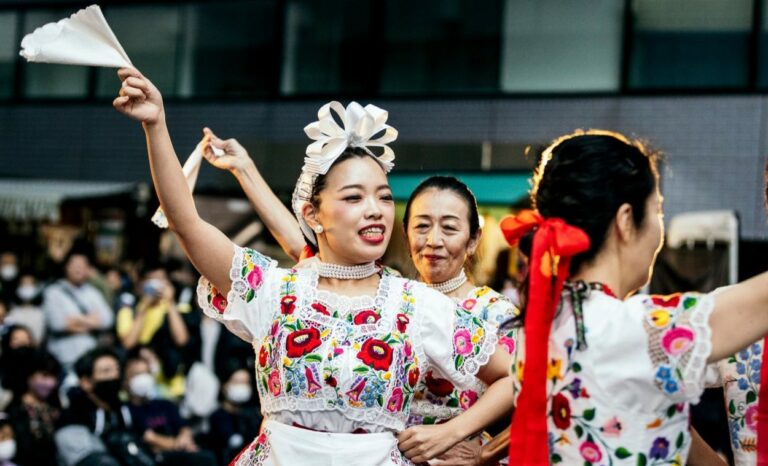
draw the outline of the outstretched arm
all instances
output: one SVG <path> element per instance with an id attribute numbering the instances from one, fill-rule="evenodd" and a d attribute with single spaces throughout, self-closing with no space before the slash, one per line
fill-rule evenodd
<path id="1" fill-rule="evenodd" d="M 226 152 L 221 156 L 216 156 L 208 145 L 204 145 L 203 156 L 215 167 L 228 170 L 235 176 L 258 215 L 283 249 L 294 261 L 298 262 L 302 251 L 306 243 L 297 222 L 292 214 L 278 198 L 266 182 L 243 146 L 235 139 L 221 140 L 208 128 L 204 128 L 204 132 L 211 145 Z"/>
<path id="2" fill-rule="evenodd" d="M 735 353 L 752 343 L 768 335 L 768 272 L 727 288 L 715 294 L 715 309 L 710 318 L 710 325 L 712 332 L 712 351 L 707 362 L 715 362 Z"/>
<path id="3" fill-rule="evenodd" d="M 187 255 L 200 273 L 209 279 L 221 293 L 226 294 L 230 287 L 229 271 L 234 251 L 233 244 L 223 233 L 200 218 L 196 210 L 193 199 L 172 144 L 170 136 L 166 125 L 162 97 L 156 87 L 136 69 L 124 68 L 117 71 L 122 83 L 120 94 L 113 102 L 113 106 L 122 113 L 142 123 L 146 138 L 153 183 L 171 229 L 175 232 Z"/>
<path id="4" fill-rule="evenodd" d="M 413 426 L 398 434 L 399 448 L 414 463 L 426 462 L 440 455 L 459 442 L 483 429 L 500 418 L 509 416 L 514 403 L 512 380 L 508 373 L 510 356 L 503 348 L 498 348 L 493 354 L 487 364 L 481 368 L 476 376 L 490 386 L 473 406 L 460 415 L 443 424 Z"/>

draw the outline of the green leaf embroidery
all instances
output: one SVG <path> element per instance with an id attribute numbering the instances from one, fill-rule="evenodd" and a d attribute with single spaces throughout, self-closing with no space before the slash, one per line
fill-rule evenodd
<path id="1" fill-rule="evenodd" d="M 246 266 L 244 266 L 241 270 L 241 277 L 245 277 L 247 275 L 248 271 L 248 267 Z"/>
<path id="2" fill-rule="evenodd" d="M 681 448 L 684 442 L 684 436 L 683 432 L 680 432 L 676 440 L 676 447 L 677 449 Z"/>
<path id="3" fill-rule="evenodd" d="M 426 425 L 430 425 L 435 423 L 436 419 L 435 417 L 424 417 L 423 420 L 423 424 Z"/>
<path id="4" fill-rule="evenodd" d="M 561 456 L 557 454 L 553 454 L 551 457 L 551 461 L 553 464 L 562 462 L 562 458 Z"/>
<path id="5" fill-rule="evenodd" d="M 757 397 L 754 391 L 750 390 L 751 391 L 747 392 L 746 398 L 746 402 L 749 403 L 754 403 L 752 402 L 756 401 Z"/>
<path id="6" fill-rule="evenodd" d="M 460 370 L 463 365 L 464 361 L 464 357 L 462 355 L 458 355 L 455 359 L 455 368 L 456 370 Z"/>
<path id="7" fill-rule="evenodd" d="M 588 421 L 592 421 L 594 419 L 595 415 L 595 408 L 591 408 L 593 409 L 588 409 L 583 412 L 583 418 Z"/>
<path id="8" fill-rule="evenodd" d="M 684 300 L 683 305 L 684 309 L 688 310 L 695 306 L 697 302 L 697 299 L 693 297 L 688 297 Z"/>
<path id="9" fill-rule="evenodd" d="M 291 392 L 292 390 L 292 383 L 290 382 L 288 382 L 286 386 L 286 392 Z"/>
<path id="10" fill-rule="evenodd" d="M 448 400 L 447 405 L 449 407 L 454 407 L 454 408 L 459 406 L 459 402 L 457 398 L 452 398 Z"/>
<path id="11" fill-rule="evenodd" d="M 676 405 L 671 405 L 667 410 L 666 414 L 668 418 L 672 418 L 675 414 L 677 411 Z"/>
<path id="12" fill-rule="evenodd" d="M 479 354 L 480 350 L 480 346 L 479 345 L 475 345 L 474 349 L 474 353 L 475 355 Z"/>
<path id="13" fill-rule="evenodd" d="M 379 395 L 377 398 L 377 403 L 380 405 L 378 406 L 383 406 L 384 404 L 384 400 L 383 395 Z"/>
<path id="14" fill-rule="evenodd" d="M 353 369 L 353 372 L 360 374 L 363 374 L 369 372 L 369 367 L 365 366 L 358 366 Z"/>
<path id="15" fill-rule="evenodd" d="M 249 289 L 245 296 L 245 300 L 246 302 L 250 302 L 255 296 L 255 292 L 253 289 Z"/>
<path id="16" fill-rule="evenodd" d="M 615 452 L 615 455 L 620 459 L 624 459 L 629 457 L 633 454 L 627 450 L 627 449 L 623 447 L 619 447 Z"/>
<path id="17" fill-rule="evenodd" d="M 575 425 L 574 429 L 578 439 L 582 437 L 584 432 L 583 428 L 579 425 Z"/>
<path id="18" fill-rule="evenodd" d="M 571 369 L 575 372 L 577 373 L 580 372 L 582 368 L 581 367 L 579 363 L 575 362 L 571 365 Z"/>
<path id="19" fill-rule="evenodd" d="M 645 455 L 646 454 L 640 453 L 639 452 L 637 462 L 637 466 L 646 466 L 647 462 L 647 459 Z"/>
<path id="20" fill-rule="evenodd" d="M 736 408 L 733 400 L 730 400 L 729 405 L 729 409 L 728 407 L 729 412 L 731 415 L 735 415 L 736 411 Z"/>
<path id="21" fill-rule="evenodd" d="M 318 362 L 322 361 L 322 359 L 321 355 L 314 353 L 304 356 L 304 361 L 309 362 Z"/>

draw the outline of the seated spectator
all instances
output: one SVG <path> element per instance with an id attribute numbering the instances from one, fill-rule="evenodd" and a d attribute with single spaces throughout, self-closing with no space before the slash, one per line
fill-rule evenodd
<path id="1" fill-rule="evenodd" d="M 189 341 L 188 327 L 175 301 L 175 290 L 164 268 L 159 265 L 150 265 L 143 270 L 140 286 L 140 297 L 135 309 L 124 307 L 118 311 L 116 328 L 117 334 L 126 350 L 131 350 L 140 345 L 145 346 L 152 350 L 160 362 L 160 382 L 171 398 L 180 398 L 184 391 L 184 357 L 182 349 Z"/>
<path id="2" fill-rule="evenodd" d="M 16 466 L 16 463 L 12 462 L 17 450 L 13 429 L 8 418 L 8 415 L 4 413 L 0 413 L 0 466 Z"/>
<path id="3" fill-rule="evenodd" d="M 107 332 L 112 328 L 114 320 L 113 312 L 100 292 L 87 282 L 90 272 L 89 260 L 86 255 L 72 251 L 65 261 L 65 276 L 47 288 L 44 293 L 43 306 L 48 326 L 48 349 L 66 369 L 70 369 L 76 360 L 88 351 L 96 346 L 99 332 Z"/>
<path id="4" fill-rule="evenodd" d="M 0 387 L 0 409 L 4 410 L 10 403 L 13 399 L 15 393 L 19 393 L 22 389 L 20 386 L 22 379 L 21 373 L 24 364 L 19 355 L 23 350 L 31 349 L 37 346 L 29 330 L 22 326 L 18 325 L 11 325 L 4 328 L 0 336 Z"/>
<path id="5" fill-rule="evenodd" d="M 156 389 L 154 380 L 147 362 L 137 355 L 128 359 L 126 366 L 126 388 L 129 394 L 130 413 L 135 434 L 145 442 L 154 453 L 158 465 L 209 465 L 214 463 L 214 457 L 210 452 L 199 449 L 195 442 L 191 429 L 180 416 L 178 407 L 170 401 L 155 398 Z"/>
<path id="6" fill-rule="evenodd" d="M 25 272 L 20 275 L 14 298 L 13 298 L 10 310 L 6 319 L 6 323 L 20 324 L 26 326 L 32 333 L 35 340 L 39 344 L 44 343 L 46 329 L 45 316 L 41 308 L 42 300 L 41 288 L 35 275 L 29 272 Z"/>
<path id="7" fill-rule="evenodd" d="M 57 361 L 45 351 L 27 348 L 16 356 L 21 360 L 19 379 L 22 381 L 12 403 L 7 410 L 16 436 L 17 452 L 14 460 L 20 466 L 56 466 L 56 452 L 53 436 L 60 409 L 57 393 L 58 380 L 61 369 Z"/>
<path id="8" fill-rule="evenodd" d="M 6 318 L 7 318 L 8 310 L 8 306 L 2 298 L 0 298 L 0 330 L 4 330 L 7 325 Z"/>
<path id="9" fill-rule="evenodd" d="M 219 464 L 224 465 L 255 438 L 259 431 L 262 417 L 258 409 L 253 403 L 254 395 L 253 382 L 250 371 L 241 368 L 232 370 L 230 375 L 223 379 L 224 383 L 221 388 L 221 407 L 210 416 L 210 431 L 208 437 L 211 450 L 218 453 Z"/>
<path id="10" fill-rule="evenodd" d="M 132 420 L 129 407 L 119 399 L 122 386 L 122 370 L 121 361 L 117 353 L 111 348 L 98 347 L 85 353 L 75 364 L 75 370 L 79 379 L 79 386 L 72 389 L 69 395 L 70 405 L 62 414 L 59 424 L 59 429 L 65 429 L 70 426 L 85 426 L 91 434 L 101 440 L 112 457 L 122 464 L 127 463 L 154 466 L 154 460 L 144 448 L 142 442 L 133 435 Z"/>

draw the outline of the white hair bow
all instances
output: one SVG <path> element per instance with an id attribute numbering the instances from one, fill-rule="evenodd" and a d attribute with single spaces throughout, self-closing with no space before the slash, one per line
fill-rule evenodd
<path id="1" fill-rule="evenodd" d="M 334 101 L 322 106 L 318 112 L 318 121 L 311 123 L 304 128 L 305 132 L 314 142 L 307 146 L 303 171 L 312 174 L 326 174 L 335 160 L 349 147 L 358 147 L 363 149 L 378 161 L 387 173 L 393 168 L 394 152 L 386 145 L 396 139 L 398 135 L 398 131 L 386 124 L 388 112 L 374 105 L 369 104 L 363 107 L 356 102 L 352 102 L 345 108 L 340 102 Z M 374 154 L 369 147 L 381 147 L 384 152 L 380 155 Z M 335 121 L 331 112 L 335 112 L 342 126 Z"/>

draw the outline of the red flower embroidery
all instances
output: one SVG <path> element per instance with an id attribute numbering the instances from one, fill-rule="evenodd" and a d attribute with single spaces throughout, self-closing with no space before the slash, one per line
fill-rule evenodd
<path id="1" fill-rule="evenodd" d="M 391 396 L 388 401 L 386 408 L 391 412 L 397 412 L 401 409 L 403 402 L 403 393 L 401 387 L 396 387 L 393 391 Z"/>
<path id="2" fill-rule="evenodd" d="M 250 288 L 254 290 L 258 289 L 261 284 L 263 280 L 263 274 L 261 269 L 256 265 L 248 274 L 246 277 L 246 280 Z"/>
<path id="3" fill-rule="evenodd" d="M 385 342 L 381 340 L 371 338 L 364 342 L 360 351 L 358 352 L 357 357 L 367 365 L 378 370 L 387 370 L 391 364 L 393 353 L 392 348 Z"/>
<path id="4" fill-rule="evenodd" d="M 404 314 L 401 313 L 397 314 L 396 319 L 397 328 L 400 333 L 404 333 L 405 332 L 410 321 L 409 318 Z"/>
<path id="5" fill-rule="evenodd" d="M 267 363 L 268 355 L 266 348 L 262 346 L 259 353 L 259 363 L 260 367 L 265 367 Z"/>
<path id="6" fill-rule="evenodd" d="M 652 296 L 652 302 L 656 305 L 660 307 L 669 308 L 676 308 L 680 302 L 681 294 L 679 293 L 665 296 Z"/>
<path id="7" fill-rule="evenodd" d="M 296 297 L 292 295 L 287 295 L 282 298 L 280 302 L 281 306 L 281 313 L 284 315 L 288 315 L 292 314 L 295 309 L 295 305 Z"/>
<path id="8" fill-rule="evenodd" d="M 372 324 L 377 322 L 380 318 L 379 314 L 373 310 L 369 309 L 370 310 L 364 310 L 360 312 L 355 316 L 353 320 L 356 325 L 368 324 Z"/>
<path id="9" fill-rule="evenodd" d="M 287 335 L 286 348 L 286 353 L 288 357 L 297 358 L 309 353 L 320 346 L 321 342 L 319 329 L 314 328 L 309 328 L 301 330 L 295 331 Z"/>
<path id="10" fill-rule="evenodd" d="M 326 384 L 332 387 L 336 387 L 337 385 L 337 381 L 335 377 L 331 376 L 327 377 L 324 380 Z"/>
<path id="11" fill-rule="evenodd" d="M 307 390 L 309 393 L 313 393 L 322 388 L 315 378 L 314 374 L 310 368 L 311 367 L 305 367 L 305 375 L 308 385 Z"/>
<path id="12" fill-rule="evenodd" d="M 228 304 L 226 298 L 214 290 L 215 294 L 212 299 L 211 304 L 220 314 L 224 313 Z"/>
<path id="13" fill-rule="evenodd" d="M 557 428 L 564 430 L 569 428 L 571 421 L 571 413 L 569 401 L 563 394 L 558 394 L 553 397 L 552 404 L 552 413 L 553 421 Z"/>
<path id="14" fill-rule="evenodd" d="M 346 395 L 353 401 L 357 402 L 366 384 L 367 380 L 364 378 L 359 378 L 349 391 L 346 392 Z"/>
<path id="15" fill-rule="evenodd" d="M 420 375 L 420 371 L 418 367 L 414 366 L 408 373 L 408 381 L 409 385 L 413 388 L 415 386 L 418 381 Z"/>
<path id="16" fill-rule="evenodd" d="M 311 306 L 314 310 L 321 314 L 328 316 L 330 316 L 330 314 L 326 307 L 322 304 L 318 302 L 314 302 Z"/>
<path id="17" fill-rule="evenodd" d="M 445 379 L 433 377 L 432 371 L 429 371 L 426 375 L 425 381 L 428 391 L 433 394 L 440 397 L 448 396 L 452 393 L 454 389 L 454 385 L 449 381 Z"/>

